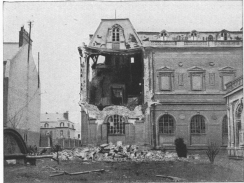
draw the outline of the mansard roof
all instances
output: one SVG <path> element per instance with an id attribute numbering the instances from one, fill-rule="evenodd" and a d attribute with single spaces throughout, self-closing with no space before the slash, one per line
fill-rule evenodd
<path id="1" fill-rule="evenodd" d="M 127 47 L 120 48 L 120 50 L 128 50 L 131 48 L 141 47 L 142 45 L 141 41 L 138 36 L 136 31 L 128 18 L 124 19 L 101 19 L 100 25 L 98 27 L 91 39 L 88 47 L 93 48 L 102 49 L 106 49 L 110 50 L 111 48 L 107 45 L 113 41 L 111 40 L 112 34 L 112 29 L 113 29 L 115 25 L 120 31 L 121 40 L 119 42 L 124 44 L 127 46 Z M 133 43 L 136 47 L 132 47 L 126 45 Z"/>

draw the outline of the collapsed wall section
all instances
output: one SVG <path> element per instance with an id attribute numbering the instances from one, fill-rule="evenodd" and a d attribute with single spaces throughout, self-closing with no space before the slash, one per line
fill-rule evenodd
<path id="1" fill-rule="evenodd" d="M 82 144 L 98 144 L 112 142 L 121 141 L 125 144 L 150 144 L 150 123 L 150 111 L 147 104 L 150 99 L 151 101 L 149 85 L 149 75 L 143 72 L 148 72 L 149 63 L 144 63 L 144 56 L 142 51 L 131 54 L 95 54 L 85 47 L 80 48 L 81 58 L 81 99 L 79 103 L 82 110 Z M 101 62 L 98 57 L 103 57 Z M 144 92 L 147 96 L 145 97 Z"/>

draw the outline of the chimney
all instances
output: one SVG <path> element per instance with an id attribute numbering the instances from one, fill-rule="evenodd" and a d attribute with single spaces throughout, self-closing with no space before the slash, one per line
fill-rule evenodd
<path id="1" fill-rule="evenodd" d="M 28 32 L 24 29 L 24 25 L 19 32 L 19 47 L 21 47 L 27 44 L 29 44 L 29 36 Z M 32 44 L 32 40 L 30 38 L 30 46 Z"/>
<path id="2" fill-rule="evenodd" d="M 63 117 L 67 120 L 69 120 L 69 112 L 67 110 L 64 114 L 63 112 Z"/>

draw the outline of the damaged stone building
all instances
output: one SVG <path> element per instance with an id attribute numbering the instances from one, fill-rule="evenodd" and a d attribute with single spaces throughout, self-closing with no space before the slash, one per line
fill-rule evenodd
<path id="1" fill-rule="evenodd" d="M 150 144 L 156 147 L 173 147 L 175 137 L 182 137 L 190 148 L 204 148 L 211 140 L 223 146 L 227 145 L 228 133 L 228 127 L 225 121 L 226 111 L 226 103 L 224 97 L 226 90 L 225 84 L 238 76 L 242 74 L 242 31 L 229 31 L 225 30 L 213 32 L 199 32 L 195 30 L 187 32 L 169 32 L 165 30 L 157 32 L 136 32 L 129 19 L 102 19 L 100 24 L 95 33 L 90 36 L 90 43 L 79 48 L 81 70 L 80 74 L 80 102 L 82 119 L 81 124 L 81 137 L 83 144 L 97 144 L 120 141 L 126 144 Z"/>

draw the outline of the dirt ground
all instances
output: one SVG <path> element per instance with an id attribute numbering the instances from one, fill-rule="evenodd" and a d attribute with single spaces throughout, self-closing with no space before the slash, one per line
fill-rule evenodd
<path id="1" fill-rule="evenodd" d="M 244 160 L 229 160 L 225 151 L 223 151 L 217 156 L 214 164 L 210 164 L 208 159 L 204 152 L 195 152 L 192 154 L 200 154 L 200 160 L 186 160 L 151 162 L 135 162 L 131 161 L 123 162 L 84 162 L 80 160 L 70 161 L 62 161 L 59 166 L 56 162 L 48 159 L 42 160 L 38 160 L 36 166 L 26 165 L 28 166 L 20 165 L 5 165 L 4 170 L 4 182 L 8 183 L 35 182 L 43 182 L 47 183 L 60 182 L 104 182 L 168 182 L 173 181 L 167 178 L 159 177 L 155 175 L 166 175 L 181 178 L 181 181 L 188 182 L 232 182 L 236 181 L 240 182 L 244 182 Z M 102 169 L 104 169 L 104 172 L 93 173 L 78 175 L 63 175 L 55 177 L 51 177 L 49 176 L 55 174 L 53 169 L 70 172 L 78 172 Z"/>

